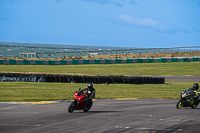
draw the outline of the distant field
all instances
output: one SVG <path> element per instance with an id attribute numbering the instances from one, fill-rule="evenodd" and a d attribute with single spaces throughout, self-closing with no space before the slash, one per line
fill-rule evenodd
<path id="1" fill-rule="evenodd" d="M 49 73 L 70 74 L 75 74 L 96 75 L 200 75 L 200 62 L 169 62 L 167 63 L 141 63 L 121 64 L 97 64 L 77 65 L 0 65 L 0 72 L 14 72 L 33 73 Z"/>
<path id="2" fill-rule="evenodd" d="M 0 101 L 34 101 L 55 100 L 72 100 L 74 91 L 78 90 L 79 86 L 83 88 L 87 86 L 87 84 L 83 84 L 73 83 L 75 84 L 67 83 L 48 83 L 14 82 L 0 82 Z M 192 86 L 194 82 L 167 82 L 164 84 L 114 84 L 106 85 L 98 84 L 94 84 L 94 88 L 96 89 L 96 98 L 99 99 L 103 99 L 124 98 L 158 98 L 175 99 L 179 99 L 180 93 L 181 91 L 186 89 Z"/>

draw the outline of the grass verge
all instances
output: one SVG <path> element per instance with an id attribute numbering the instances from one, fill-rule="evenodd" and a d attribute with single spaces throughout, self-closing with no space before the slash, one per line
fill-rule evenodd
<path id="1" fill-rule="evenodd" d="M 0 65 L 0 72 L 14 72 L 33 73 L 48 73 L 69 74 L 75 74 L 96 75 L 200 75 L 200 62 L 169 62 L 167 63 L 141 63 L 121 64 L 98 64 L 78 65 Z"/>
<path id="2" fill-rule="evenodd" d="M 36 101 L 59 100 L 72 100 L 73 98 L 73 94 L 79 87 L 83 88 L 87 86 L 87 84 L 75 83 L 74 84 L 68 83 L 44 83 L 22 82 L 0 82 L 0 101 Z M 169 99 L 179 99 L 180 93 L 181 91 L 186 89 L 192 86 L 194 82 L 167 82 L 164 84 L 114 84 L 106 85 L 98 84 L 94 84 L 94 88 L 96 89 L 96 98 L 99 99 L 104 99 L 125 98 L 146 98 Z"/>
<path id="3" fill-rule="evenodd" d="M 0 72 L 11 72 L 34 73 L 48 73 L 71 74 L 99 75 L 200 75 L 200 62 L 172 62 L 168 63 L 142 63 L 120 64 L 99 64 L 77 65 L 0 65 Z M 56 100 L 60 100 L 73 99 L 73 92 L 77 90 L 80 87 L 84 88 L 87 84 L 81 84 L 59 83 L 42 83 L 20 82 L 0 82 L 0 101 L 39 101 Z M 178 99 L 181 91 L 192 86 L 194 82 L 167 82 L 164 84 L 112 84 L 109 85 L 95 84 L 94 87 L 96 90 L 96 98 L 100 99 L 119 98 L 157 98 Z"/>

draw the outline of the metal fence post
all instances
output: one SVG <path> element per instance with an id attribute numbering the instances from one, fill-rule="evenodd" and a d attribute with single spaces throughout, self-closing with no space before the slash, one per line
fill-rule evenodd
<path id="1" fill-rule="evenodd" d="M 145 54 L 145 50 L 146 52 L 146 54 L 151 53 L 151 49 L 153 54 L 155 50 L 155 53 L 166 53 L 181 52 L 185 53 L 186 52 L 198 52 L 199 46 L 195 46 L 191 47 L 192 46 L 188 47 L 183 47 L 165 48 L 154 48 L 136 49 L 131 49 L 113 50 L 105 50 L 105 56 L 107 55 L 106 51 L 107 52 L 109 53 L 107 54 L 112 56 L 114 54 L 115 56 L 115 50 L 116 52 L 116 57 L 118 53 L 120 54 L 118 51 L 122 51 L 121 52 L 121 55 L 128 54 L 126 55 L 133 54 Z M 80 55 L 80 58 L 81 57 L 86 54 L 83 52 L 87 52 L 87 54 L 86 56 L 92 56 L 90 55 L 93 51 L 93 56 L 94 58 L 94 53 L 96 53 L 98 57 L 98 53 L 100 58 L 101 56 L 101 51 L 103 55 L 104 50 L 98 50 L 94 51 L 95 50 L 91 51 L 78 51 L 68 52 L 68 58 L 71 54 L 71 57 L 78 57 L 76 56 Z M 54 54 L 54 52 L 38 53 L 21 53 L 20 51 L 19 55 L 20 57 L 25 58 L 29 58 L 29 55 L 31 55 L 30 58 L 41 58 L 40 55 L 42 55 L 42 58 L 51 58 L 51 53 Z M 67 52 L 59 52 L 55 52 L 55 58 L 57 58 L 57 56 L 56 54 L 58 53 L 58 58 L 67 56 Z M 80 54 L 76 55 L 77 52 L 80 53 Z M 52 55 L 52 58 L 54 58 L 54 55 Z M 133 52 L 130 51 L 133 50 Z M 114 51 L 113 53 L 111 52 Z M 66 55 L 64 54 L 66 53 Z M 74 52 L 74 56 L 73 54 Z"/>

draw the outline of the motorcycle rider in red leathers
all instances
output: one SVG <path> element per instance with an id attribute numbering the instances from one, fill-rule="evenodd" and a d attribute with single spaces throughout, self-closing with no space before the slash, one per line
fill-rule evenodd
<path id="1" fill-rule="evenodd" d="M 89 104 L 95 96 L 95 89 L 93 87 L 93 83 L 91 82 L 89 82 L 86 88 L 80 90 L 80 92 L 88 91 L 85 93 L 89 96 L 87 97 L 86 98 L 86 106 L 87 108 Z"/>

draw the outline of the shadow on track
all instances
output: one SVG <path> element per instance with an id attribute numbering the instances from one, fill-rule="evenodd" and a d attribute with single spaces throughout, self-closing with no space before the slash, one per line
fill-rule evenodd
<path id="1" fill-rule="evenodd" d="M 120 111 L 90 111 L 86 112 L 72 112 L 75 113 L 109 113 L 122 112 Z"/>

